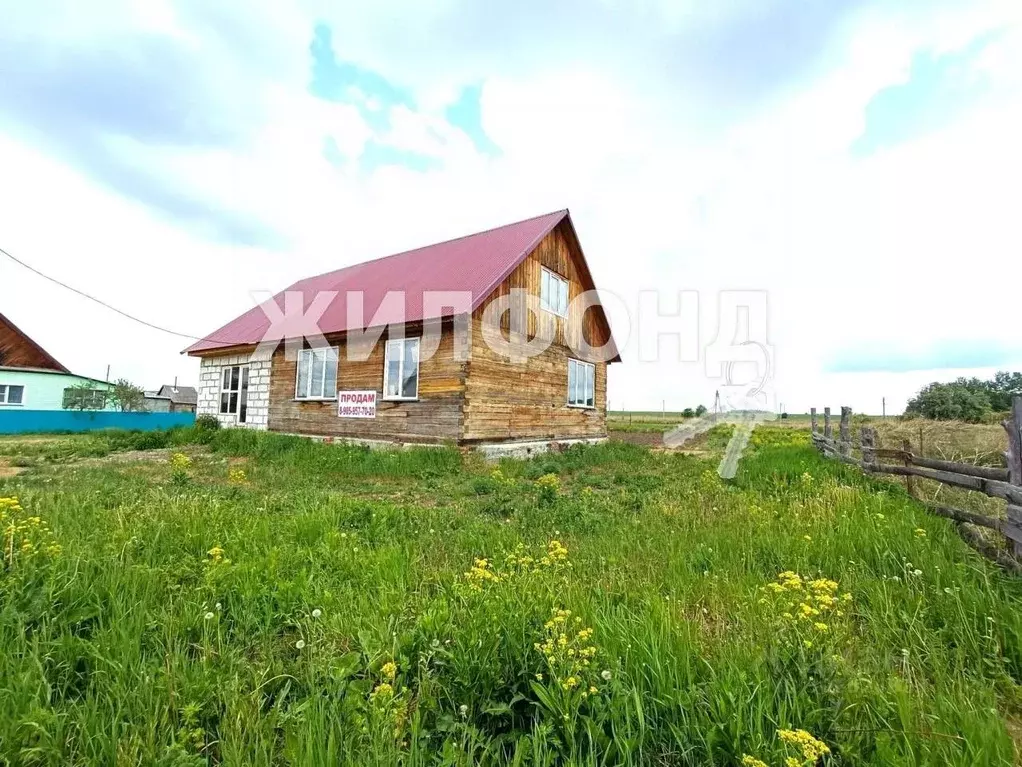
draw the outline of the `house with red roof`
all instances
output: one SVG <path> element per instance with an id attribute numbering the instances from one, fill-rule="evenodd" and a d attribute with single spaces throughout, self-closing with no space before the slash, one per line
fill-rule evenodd
<path id="1" fill-rule="evenodd" d="M 110 383 L 74 374 L 11 320 L 0 312 L 0 433 L 9 433 L 22 430 L 21 425 L 26 422 L 24 416 L 18 415 L 18 428 L 8 428 L 5 422 L 13 419 L 8 414 L 30 411 L 91 410 L 111 409 L 112 405 L 108 402 L 108 392 L 113 388 Z"/>
<path id="2" fill-rule="evenodd" d="M 201 361 L 197 413 L 213 415 L 226 425 L 318 437 L 373 442 L 478 445 L 520 443 L 530 449 L 556 442 L 594 441 L 606 438 L 607 365 L 621 360 L 569 212 L 565 210 L 359 264 L 298 282 L 184 350 Z"/>

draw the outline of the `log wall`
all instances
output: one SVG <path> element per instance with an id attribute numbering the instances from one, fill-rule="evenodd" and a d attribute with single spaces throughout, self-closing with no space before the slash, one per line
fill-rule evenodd
<path id="1" fill-rule="evenodd" d="M 299 401 L 294 398 L 297 362 L 286 359 L 283 347 L 274 352 L 270 387 L 269 428 L 273 431 L 301 434 L 414 442 L 435 442 L 460 439 L 466 368 L 464 363 L 455 360 L 453 334 L 445 328 L 438 350 L 431 358 L 420 362 L 418 401 L 384 401 L 383 396 L 385 335 L 365 361 L 348 361 L 347 340 L 327 337 L 339 350 L 337 385 L 339 390 L 376 390 L 378 397 L 376 419 L 338 418 L 336 401 Z"/>
<path id="2" fill-rule="evenodd" d="M 352 438 L 430 442 L 452 440 L 464 443 L 496 440 L 593 438 L 606 436 L 607 363 L 594 360 L 595 368 L 595 408 L 567 406 L 568 358 L 584 359 L 568 347 L 580 338 L 597 347 L 609 341 L 609 328 L 600 308 L 562 318 L 548 312 L 519 315 L 528 319 L 514 330 L 553 341 L 544 353 L 515 363 L 488 347 L 482 334 L 487 305 L 519 287 L 539 297 L 543 266 L 569 281 L 569 302 L 590 286 L 574 236 L 563 223 L 543 239 L 533 252 L 497 287 L 487 301 L 474 312 L 471 321 L 470 358 L 466 361 L 456 360 L 452 327 L 446 322 L 438 353 L 420 363 L 418 401 L 387 402 L 382 399 L 385 343 L 381 340 L 366 361 L 348 361 L 345 337 L 327 337 L 339 350 L 338 389 L 343 390 L 375 390 L 378 395 L 377 419 L 339 419 L 336 402 L 296 401 L 294 395 L 297 362 L 286 360 L 283 348 L 274 353 L 270 389 L 269 428 L 274 431 Z M 506 338 L 516 313 L 508 311 L 497 320 Z M 421 329 L 409 327 L 407 336 L 414 337 Z"/>

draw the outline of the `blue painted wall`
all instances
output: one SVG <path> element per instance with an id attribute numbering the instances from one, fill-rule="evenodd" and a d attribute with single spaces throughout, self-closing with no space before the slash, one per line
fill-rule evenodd
<path id="1" fill-rule="evenodd" d="M 120 429 L 149 431 L 195 424 L 195 413 L 171 413 L 47 410 L 12 410 L 0 410 L 0 434 L 12 434 L 58 432 L 81 432 L 114 428 Z"/>

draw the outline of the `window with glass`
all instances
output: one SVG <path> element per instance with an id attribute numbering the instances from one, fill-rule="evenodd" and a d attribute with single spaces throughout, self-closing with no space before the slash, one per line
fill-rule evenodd
<path id="1" fill-rule="evenodd" d="M 0 405 L 21 406 L 24 401 L 24 385 L 8 385 L 0 384 Z"/>
<path id="2" fill-rule="evenodd" d="M 299 355 L 296 379 L 296 399 L 321 400 L 336 400 L 337 390 L 338 349 L 334 346 L 301 350 Z"/>
<path id="3" fill-rule="evenodd" d="M 541 306 L 545 310 L 561 316 L 567 316 L 568 300 L 568 281 L 545 267 L 542 268 L 540 300 Z"/>
<path id="4" fill-rule="evenodd" d="M 245 423 L 247 419 L 247 398 L 249 387 L 249 366 L 228 366 L 223 369 L 220 404 L 220 414 L 235 415 L 239 423 Z"/>
<path id="5" fill-rule="evenodd" d="M 386 342 L 384 394 L 384 399 L 403 400 L 413 400 L 418 398 L 419 339 L 397 339 Z"/>
<path id="6" fill-rule="evenodd" d="M 62 407 L 66 409 L 99 410 L 104 409 L 107 405 L 107 392 L 103 390 L 74 387 L 64 388 Z"/>
<path id="7" fill-rule="evenodd" d="M 595 365 L 569 358 L 568 363 L 568 406 L 591 408 L 595 407 Z"/>

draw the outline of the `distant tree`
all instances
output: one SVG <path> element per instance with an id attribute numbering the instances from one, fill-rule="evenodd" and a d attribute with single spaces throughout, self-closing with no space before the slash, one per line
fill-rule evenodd
<path id="1" fill-rule="evenodd" d="M 1010 373 L 1006 371 L 1000 371 L 995 374 L 993 381 L 988 382 L 988 396 L 990 400 L 991 406 L 994 411 L 1006 411 L 1011 409 L 1012 401 L 1015 396 L 1022 396 L 1022 372 Z"/>
<path id="2" fill-rule="evenodd" d="M 136 412 L 145 410 L 145 397 L 143 389 L 134 385 L 126 379 L 118 379 L 114 384 L 113 390 L 110 393 L 110 401 L 123 412 Z"/>
<path id="3" fill-rule="evenodd" d="M 682 416 L 685 418 L 690 418 L 694 417 L 695 413 L 692 408 L 685 408 L 682 412 Z"/>
<path id="4" fill-rule="evenodd" d="M 914 415 L 937 420 L 960 420 L 973 423 L 982 421 L 991 411 L 991 400 L 978 379 L 960 379 L 951 383 L 934 382 L 925 387 L 912 399 L 908 403 L 905 410 L 905 415 Z"/>
<path id="5" fill-rule="evenodd" d="M 707 412 L 707 408 L 703 405 L 699 405 L 695 410 L 695 416 L 701 416 Z"/>

